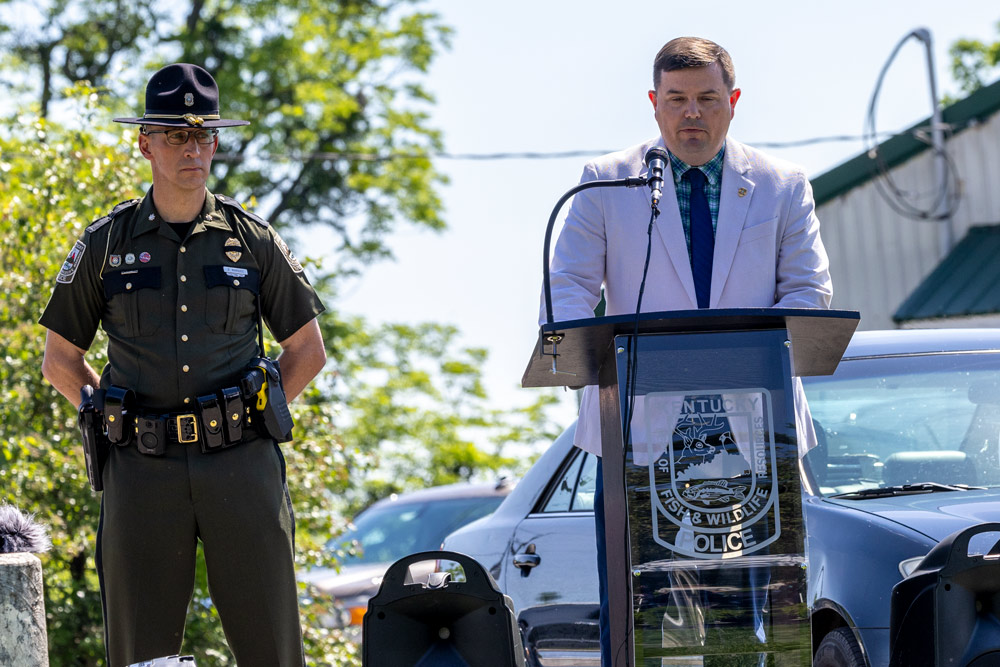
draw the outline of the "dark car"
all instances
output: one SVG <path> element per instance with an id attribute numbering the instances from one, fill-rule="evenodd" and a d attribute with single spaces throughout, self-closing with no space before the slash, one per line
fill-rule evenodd
<path id="1" fill-rule="evenodd" d="M 324 605 L 330 611 L 323 619 L 326 626 L 346 629 L 349 638 L 360 641 L 362 619 L 367 610 L 368 600 L 378 592 L 383 576 L 391 564 L 408 554 L 439 549 L 445 536 L 470 522 L 488 515 L 497 508 L 514 487 L 510 479 L 504 478 L 494 483 L 462 483 L 435 487 L 387 497 L 374 503 L 356 516 L 347 531 L 328 542 L 327 549 L 338 556 L 339 568 L 316 568 L 300 575 L 300 579 L 308 584 L 310 600 Z M 428 573 L 435 566 L 432 560 L 427 566 Z"/>
<path id="2" fill-rule="evenodd" d="M 889 664 L 890 592 L 940 540 L 960 529 L 1000 519 L 1000 330 L 912 330 L 856 333 L 834 376 L 803 378 L 819 442 L 805 457 L 803 469 L 808 565 L 808 596 L 815 653 L 831 664 L 880 666 Z M 572 426 L 548 449 L 492 517 L 472 523 L 446 538 L 444 548 L 469 554 L 489 569 L 515 606 L 530 664 L 539 667 L 599 666 L 593 504 L 596 459 L 572 446 Z M 998 538 L 995 533 L 978 547 L 984 554 Z"/>

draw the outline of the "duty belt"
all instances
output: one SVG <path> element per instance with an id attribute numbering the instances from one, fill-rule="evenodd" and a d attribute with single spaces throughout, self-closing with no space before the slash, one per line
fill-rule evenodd
<path id="1" fill-rule="evenodd" d="M 163 455 L 168 444 L 188 445 L 198 443 L 204 453 L 213 452 L 240 444 L 244 436 L 244 425 L 251 423 L 242 392 L 238 387 L 225 388 L 216 393 L 200 396 L 197 400 L 197 408 L 195 412 L 148 413 L 134 406 L 134 392 L 120 387 L 112 386 L 106 391 L 104 415 L 109 440 L 115 444 L 123 446 L 135 443 L 141 453 L 157 456 Z"/>

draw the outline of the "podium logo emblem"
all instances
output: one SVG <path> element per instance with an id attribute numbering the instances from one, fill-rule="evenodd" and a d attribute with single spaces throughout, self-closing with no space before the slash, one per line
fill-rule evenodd
<path id="1" fill-rule="evenodd" d="M 645 396 L 645 437 L 662 453 L 649 459 L 650 494 L 654 540 L 674 552 L 695 558 L 724 559 L 747 555 L 765 548 L 779 537 L 778 495 L 770 392 L 761 388 L 734 391 L 730 389 L 696 395 L 662 392 Z"/>

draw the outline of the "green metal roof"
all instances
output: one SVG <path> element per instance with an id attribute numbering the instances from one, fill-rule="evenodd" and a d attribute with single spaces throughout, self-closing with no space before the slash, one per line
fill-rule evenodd
<path id="1" fill-rule="evenodd" d="M 898 323 L 907 321 L 991 314 L 1000 313 L 1000 225 L 972 226 L 965 236 L 897 309 L 892 318 Z"/>
<path id="2" fill-rule="evenodd" d="M 878 173 L 876 162 L 865 152 L 816 177 L 811 179 L 816 205 L 820 205 L 869 181 Z M 942 109 L 943 122 L 952 125 L 952 133 L 957 134 L 977 122 L 985 119 L 1000 110 L 1000 80 Z M 930 148 L 927 143 L 916 138 L 915 130 L 928 127 L 931 121 L 929 117 L 878 145 L 878 149 L 888 167 L 893 167 Z"/>

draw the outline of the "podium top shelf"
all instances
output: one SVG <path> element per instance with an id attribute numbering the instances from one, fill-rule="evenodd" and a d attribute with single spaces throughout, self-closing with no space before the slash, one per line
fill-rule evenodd
<path id="1" fill-rule="evenodd" d="M 741 308 L 737 309 L 687 310 L 641 313 L 639 317 L 638 334 L 685 334 L 786 329 L 792 344 L 793 375 L 801 376 L 833 374 L 860 320 L 858 311 L 815 309 Z M 636 326 L 635 314 L 566 321 L 542 325 L 533 353 L 522 379 L 522 387 L 597 385 L 600 365 L 615 336 L 633 334 Z M 556 368 L 559 372 L 553 374 L 553 338 L 556 342 Z"/>

